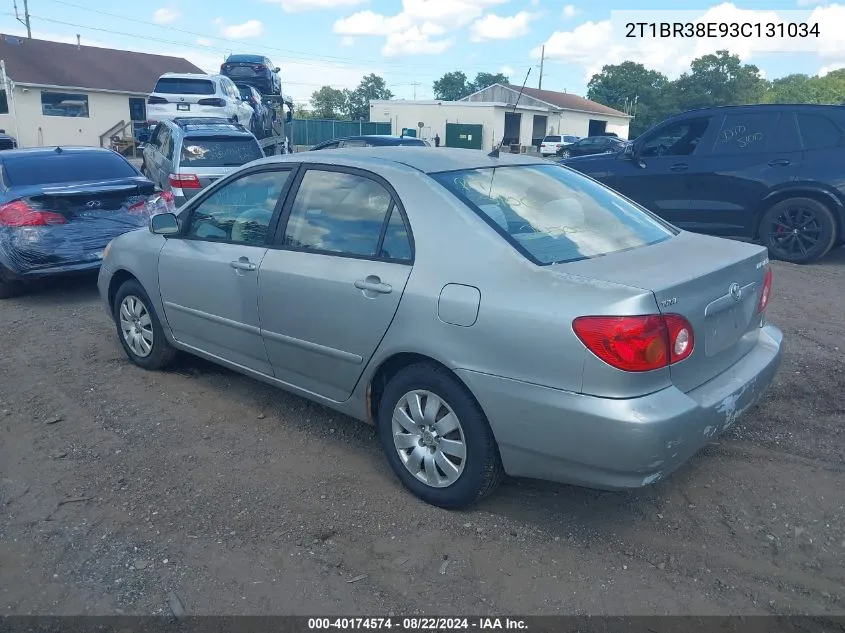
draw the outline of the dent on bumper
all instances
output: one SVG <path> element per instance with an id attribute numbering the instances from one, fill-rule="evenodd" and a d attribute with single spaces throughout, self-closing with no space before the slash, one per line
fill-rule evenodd
<path id="1" fill-rule="evenodd" d="M 479 401 L 487 415 L 498 444 L 505 469 L 509 475 L 536 478 L 609 490 L 642 487 L 660 480 L 679 467 L 715 437 L 732 426 L 740 416 L 756 403 L 777 372 L 782 358 L 782 333 L 774 326 L 761 327 L 759 344 L 727 371 L 689 393 L 684 393 L 673 387 L 639 398 L 617 400 L 572 393 L 466 370 L 457 371 Z"/>

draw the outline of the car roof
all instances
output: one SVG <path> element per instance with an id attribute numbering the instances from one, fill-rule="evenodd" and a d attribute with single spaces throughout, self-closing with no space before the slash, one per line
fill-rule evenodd
<path id="1" fill-rule="evenodd" d="M 837 104 L 808 104 L 786 103 L 764 103 L 760 104 L 730 105 L 716 106 L 695 109 L 686 111 L 673 116 L 672 119 L 683 117 L 690 115 L 734 111 L 755 111 L 763 109 L 780 110 L 788 110 L 792 109 L 801 110 L 835 110 L 841 112 L 845 112 L 845 106 Z"/>
<path id="2" fill-rule="evenodd" d="M 226 61 L 262 61 L 266 58 L 264 56 L 255 54 L 232 54 L 227 57 Z"/>
<path id="3" fill-rule="evenodd" d="M 176 73 L 168 72 L 160 76 L 159 79 L 168 78 L 200 79 L 211 79 L 219 75 L 212 75 L 204 73 Z"/>
<path id="4" fill-rule="evenodd" d="M 318 152 L 302 152 L 259 159 L 255 164 L 286 163 L 284 162 L 331 164 L 375 170 L 380 167 L 401 165 L 411 169 L 427 173 L 515 165 L 549 165 L 547 160 L 525 154 L 511 154 L 502 152 L 498 158 L 490 157 L 486 151 L 457 148 L 442 148 L 436 149 L 425 146 L 380 146 L 374 147 L 330 149 Z"/>

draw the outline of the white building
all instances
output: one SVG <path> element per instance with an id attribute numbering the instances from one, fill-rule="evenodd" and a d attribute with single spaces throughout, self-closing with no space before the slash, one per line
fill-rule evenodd
<path id="1" fill-rule="evenodd" d="M 393 134 L 400 134 L 403 129 L 414 129 L 421 138 L 432 139 L 437 135 L 441 140 L 441 145 L 490 149 L 504 140 L 504 146 L 519 144 L 522 149 L 539 145 L 543 137 L 550 134 L 565 134 L 583 137 L 612 133 L 627 140 L 631 116 L 622 112 L 576 95 L 525 87 L 520 96 L 520 86 L 495 84 L 457 101 L 374 100 L 370 102 L 370 120 L 376 122 L 391 122 Z"/>
<path id="2" fill-rule="evenodd" d="M 159 76 L 166 72 L 199 73 L 204 72 L 184 59 L 172 57 L 0 35 L 0 129 L 17 138 L 19 147 L 69 145 L 108 146 L 111 135 L 131 136 L 134 124 L 142 126 L 146 124 L 146 99 Z"/>

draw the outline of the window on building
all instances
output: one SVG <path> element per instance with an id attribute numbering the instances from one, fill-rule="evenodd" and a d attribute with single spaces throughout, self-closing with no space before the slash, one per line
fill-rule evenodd
<path id="1" fill-rule="evenodd" d="M 147 121 L 146 110 L 146 100 L 143 98 L 135 98 L 129 97 L 129 103 L 130 121 L 141 122 Z"/>
<path id="2" fill-rule="evenodd" d="M 6 90 L 0 90 L 0 114 L 9 114 L 9 108 Z"/>
<path id="3" fill-rule="evenodd" d="M 42 114 L 46 116 L 77 117 L 89 118 L 89 110 L 88 95 L 84 94 L 67 93 L 63 93 L 43 91 L 41 94 Z"/>

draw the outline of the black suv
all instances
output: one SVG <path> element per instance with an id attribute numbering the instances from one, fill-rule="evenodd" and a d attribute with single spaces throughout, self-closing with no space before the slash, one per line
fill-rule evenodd
<path id="1" fill-rule="evenodd" d="M 845 107 L 826 105 L 770 105 L 730 106 L 690 111 L 663 121 L 615 153 L 567 159 L 562 164 L 595 178 L 683 229 L 720 236 L 759 240 L 768 247 L 771 257 L 800 264 L 818 260 L 837 244 L 845 243 L 845 180 L 842 176 L 845 159 Z"/>

